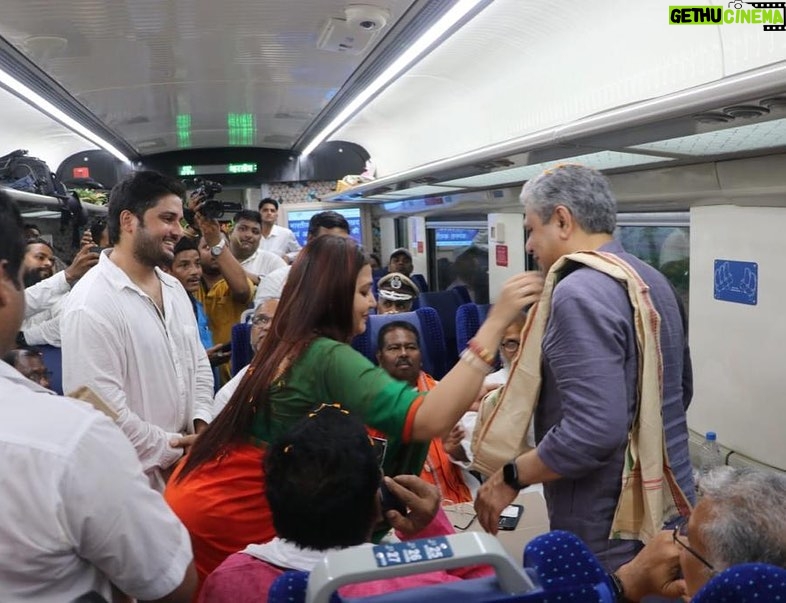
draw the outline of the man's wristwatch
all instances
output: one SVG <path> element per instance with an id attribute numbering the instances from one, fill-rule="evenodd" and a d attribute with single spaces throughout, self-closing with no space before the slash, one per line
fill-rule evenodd
<path id="1" fill-rule="evenodd" d="M 226 245 L 226 239 L 222 237 L 220 241 L 217 245 L 211 247 L 210 250 L 211 256 L 218 257 L 221 253 Z"/>
<path id="2" fill-rule="evenodd" d="M 516 490 L 520 490 L 527 487 L 529 485 L 520 483 L 518 476 L 518 472 L 515 459 L 503 465 L 503 480 L 507 485 Z"/>

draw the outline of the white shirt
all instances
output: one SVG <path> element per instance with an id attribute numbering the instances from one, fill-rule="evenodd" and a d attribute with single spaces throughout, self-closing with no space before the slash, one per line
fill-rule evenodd
<path id="1" fill-rule="evenodd" d="M 71 288 L 66 279 L 65 275 L 65 271 L 60 271 L 52 276 L 41 281 L 25 289 L 25 311 L 24 318 L 28 319 L 38 313 L 48 309 L 60 298 L 69 292 Z"/>
<path id="2" fill-rule="evenodd" d="M 283 259 L 274 253 L 258 248 L 254 253 L 245 260 L 239 262 L 246 272 L 261 277 L 265 277 L 272 272 L 287 265 Z"/>
<path id="3" fill-rule="evenodd" d="M 250 365 L 246 365 L 238 371 L 236 375 L 229 380 L 226 384 L 219 389 L 215 396 L 213 408 L 213 413 L 215 417 L 222 411 L 238 387 L 243 377 L 246 373 Z"/>
<path id="4" fill-rule="evenodd" d="M 60 323 L 62 311 L 67 294 L 58 298 L 50 308 L 25 319 L 20 330 L 24 333 L 25 342 L 29 345 L 40 345 L 47 344 L 57 347 L 61 347 L 61 342 Z"/>
<path id="5" fill-rule="evenodd" d="M 193 557 L 188 533 L 157 492 L 151 489 L 129 442 L 107 418 L 84 403 L 57 396 L 28 380 L 8 365 L 0 361 L 0 458 L 4 459 L 0 481 L 0 602 L 29 601 L 48 603 L 70 601 L 94 589 L 111 601 L 110 581 L 130 596 L 145 600 L 161 598 L 179 586 Z"/>
<path id="6" fill-rule="evenodd" d="M 255 294 L 254 303 L 255 308 L 263 301 L 267 299 L 278 299 L 280 298 L 291 268 L 291 266 L 287 265 L 272 272 L 260 281 Z"/>
<path id="7" fill-rule="evenodd" d="M 301 247 L 294 234 L 290 229 L 274 224 L 269 235 L 266 238 L 263 234 L 259 244 L 259 248 L 273 253 L 281 257 L 288 256 L 292 258 L 300 251 Z"/>
<path id="8" fill-rule="evenodd" d="M 180 434 L 192 433 L 194 419 L 212 420 L 213 376 L 205 350 L 200 341 L 193 306 L 180 282 L 156 268 L 156 273 L 161 282 L 164 311 L 163 317 L 152 300 L 103 252 L 99 261 L 75 286 L 66 301 L 61 322 L 64 392 L 70 392 L 85 384 L 106 401 L 119 415 L 116 422 L 130 440 L 154 486 L 162 490 L 164 483 L 159 470 L 168 468 L 182 456 L 182 449 L 170 447 L 169 441 Z"/>

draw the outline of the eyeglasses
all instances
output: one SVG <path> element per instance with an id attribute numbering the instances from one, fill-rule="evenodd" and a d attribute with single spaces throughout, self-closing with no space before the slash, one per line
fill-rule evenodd
<path id="1" fill-rule="evenodd" d="M 514 353 L 519 350 L 520 345 L 520 341 L 513 339 L 505 339 L 500 344 L 500 348 L 502 348 L 506 351 L 510 353 Z"/>
<path id="2" fill-rule="evenodd" d="M 471 503 L 463 503 L 450 507 L 446 507 L 452 520 L 453 527 L 459 530 L 467 530 L 474 522 L 477 516 L 473 506 Z"/>
<path id="3" fill-rule="evenodd" d="M 717 570 L 702 556 L 686 543 L 681 540 L 679 536 L 687 537 L 687 532 L 688 518 L 682 518 L 674 528 L 673 533 L 673 539 L 674 543 L 679 545 L 682 547 L 692 555 L 712 572 L 717 574 Z"/>
<path id="4" fill-rule="evenodd" d="M 268 324 L 272 321 L 272 317 L 264 314 L 254 316 L 251 320 L 251 324 L 255 326 L 264 326 Z"/>

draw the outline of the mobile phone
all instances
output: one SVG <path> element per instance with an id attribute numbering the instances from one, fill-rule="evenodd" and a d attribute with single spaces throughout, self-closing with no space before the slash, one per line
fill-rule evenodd
<path id="1" fill-rule="evenodd" d="M 99 253 L 99 255 L 102 251 L 102 248 L 99 246 L 92 246 L 87 250 L 91 253 Z"/>
<path id="2" fill-rule="evenodd" d="M 524 511 L 524 506 L 517 504 L 513 504 L 507 506 L 502 512 L 498 524 L 498 528 L 501 530 L 515 530 Z"/>
<path id="3" fill-rule="evenodd" d="M 407 516 L 407 510 L 406 505 L 391 492 L 383 480 L 380 484 L 379 493 L 383 515 L 390 510 L 394 510 L 399 512 L 403 516 Z"/>

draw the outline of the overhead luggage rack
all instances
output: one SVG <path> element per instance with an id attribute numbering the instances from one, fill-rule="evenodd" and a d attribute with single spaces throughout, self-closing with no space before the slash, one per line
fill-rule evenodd
<path id="1" fill-rule="evenodd" d="M 54 197 L 36 194 L 1 186 L 0 188 L 12 198 L 20 207 L 24 218 L 59 218 L 64 205 L 60 199 Z M 82 206 L 89 215 L 107 215 L 107 207 L 84 202 L 83 201 Z"/>

